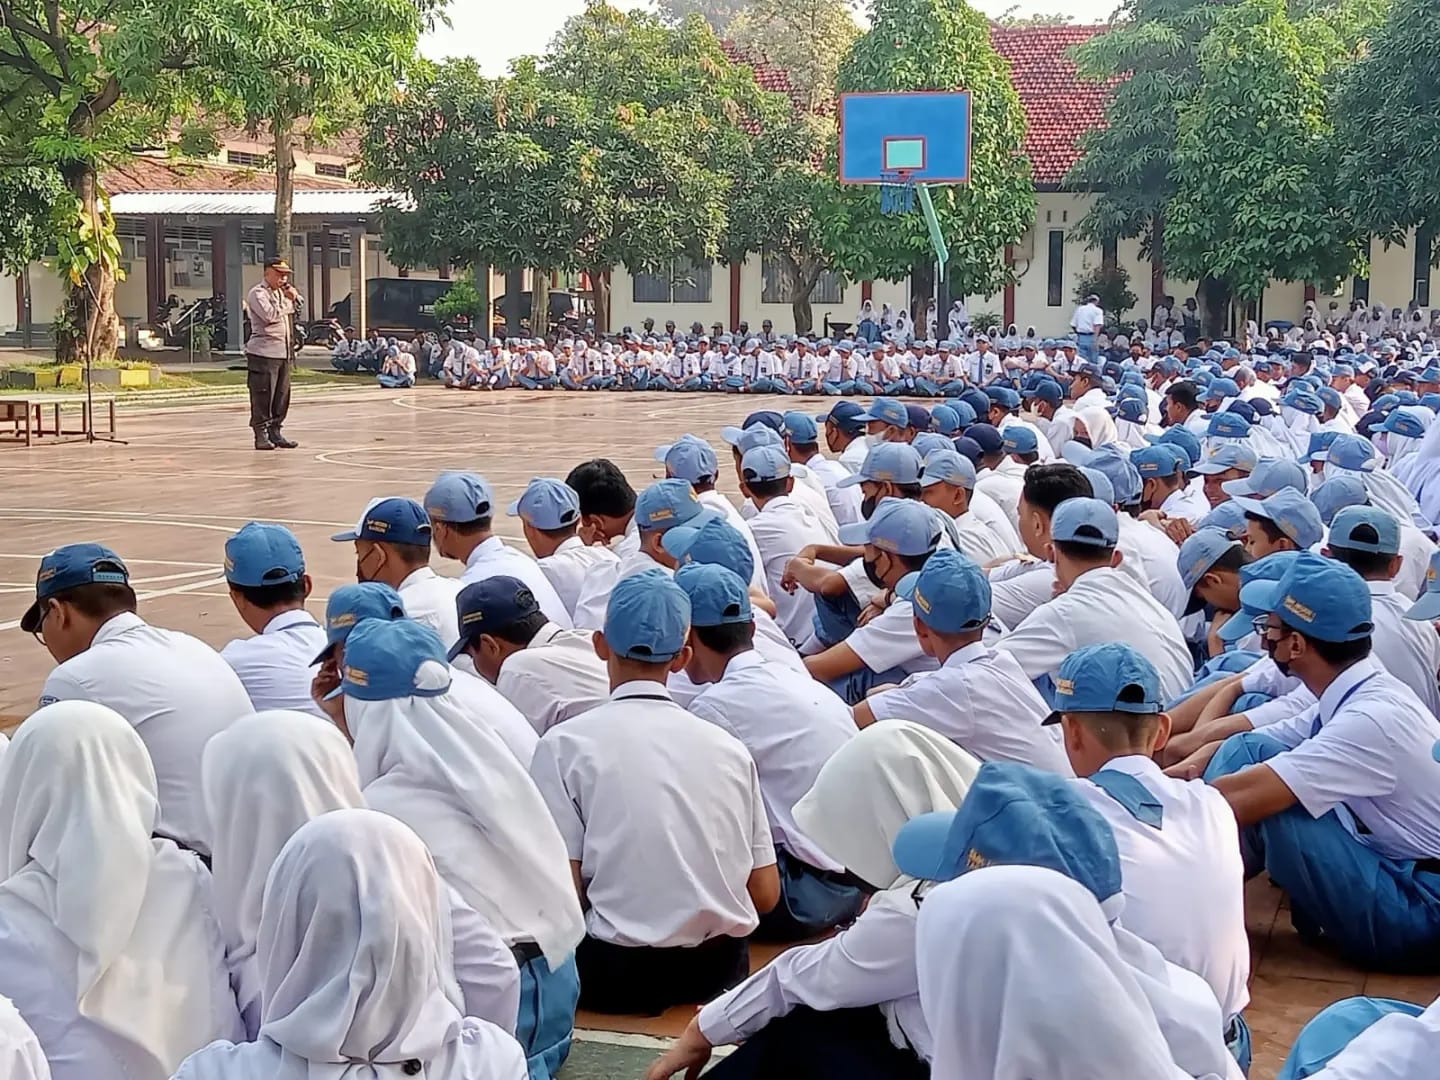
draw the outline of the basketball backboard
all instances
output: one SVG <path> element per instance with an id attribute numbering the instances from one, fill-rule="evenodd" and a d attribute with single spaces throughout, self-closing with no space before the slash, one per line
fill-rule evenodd
<path id="1" fill-rule="evenodd" d="M 843 184 L 880 184 L 893 181 L 895 173 L 903 173 L 919 184 L 958 184 L 970 181 L 971 99 L 967 91 L 920 91 L 916 92 L 849 93 L 840 95 L 839 179 Z"/>

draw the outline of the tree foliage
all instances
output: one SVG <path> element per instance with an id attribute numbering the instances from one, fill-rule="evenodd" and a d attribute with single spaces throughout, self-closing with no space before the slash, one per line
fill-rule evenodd
<path id="1" fill-rule="evenodd" d="M 1020 4 L 1013 4 L 993 20 L 996 25 L 1008 28 L 1015 28 L 1068 25 L 1074 23 L 1074 15 L 1063 12 L 1038 12 L 1027 15 L 1021 14 Z"/>
<path id="2" fill-rule="evenodd" d="M 1087 297 L 1093 294 L 1099 297 L 1100 306 L 1107 315 L 1107 321 L 1113 323 L 1123 323 L 1125 315 L 1137 304 L 1137 297 L 1130 288 L 1130 275 L 1123 266 L 1102 264 L 1084 270 L 1073 291 L 1073 299 L 1077 305 L 1084 303 Z"/>
<path id="3" fill-rule="evenodd" d="M 746 54 L 787 73 L 791 83 L 799 92 L 802 106 L 807 113 L 819 113 L 833 108 L 836 73 L 840 63 L 861 33 L 849 7 L 840 0 L 753 0 L 739 12 L 728 28 L 727 37 Z"/>
<path id="4" fill-rule="evenodd" d="M 991 45 L 989 20 L 962 0 L 874 0 L 872 28 L 860 38 L 840 66 L 837 81 L 840 91 L 969 90 L 972 96 L 971 182 L 933 190 L 934 203 L 950 250 L 949 274 L 957 295 L 994 292 L 1003 282 L 1007 272 L 1000 257 L 1005 245 L 1019 240 L 1034 219 L 1035 199 L 1028 160 L 1022 154 L 1026 118 L 1005 62 Z M 894 217 L 882 216 L 875 189 L 846 187 L 832 205 L 825 222 L 826 243 L 835 266 L 853 279 L 874 278 L 898 279 L 929 266 L 934 258 L 925 222 L 918 213 Z"/>
<path id="5" fill-rule="evenodd" d="M 731 23 L 746 5 L 745 0 L 656 0 L 656 7 L 663 17 L 676 24 L 683 22 L 692 15 L 697 15 L 706 21 L 718 35 L 727 32 Z"/>
<path id="6" fill-rule="evenodd" d="M 59 172 L 53 168 L 36 166 L 0 167 L 0 270 L 17 277 L 32 263 L 43 257 L 51 241 L 61 229 L 61 213 L 74 203 Z"/>

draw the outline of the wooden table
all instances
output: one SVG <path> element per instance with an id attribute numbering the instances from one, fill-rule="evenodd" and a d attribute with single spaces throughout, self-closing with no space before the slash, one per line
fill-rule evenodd
<path id="1" fill-rule="evenodd" d="M 6 440 L 31 446 L 35 440 L 51 436 L 53 441 L 68 441 L 84 437 L 92 430 L 91 401 L 85 394 L 63 394 L 41 393 L 33 396 L 17 395 L 0 395 L 0 424 L 11 424 L 11 433 Z M 116 431 L 115 397 L 111 395 L 93 395 L 93 404 L 96 409 L 105 408 L 108 419 L 108 436 L 114 438 Z M 63 413 L 62 408 L 79 405 L 79 426 L 66 428 L 67 417 L 74 417 L 73 413 Z M 47 406 L 49 411 L 50 427 L 46 428 Z"/>

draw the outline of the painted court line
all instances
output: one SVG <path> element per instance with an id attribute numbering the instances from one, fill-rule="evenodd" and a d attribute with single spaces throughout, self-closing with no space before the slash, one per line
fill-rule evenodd
<path id="1" fill-rule="evenodd" d="M 224 584 L 225 580 L 223 576 L 160 590 L 137 593 L 137 600 L 141 602 L 162 597 L 194 592 L 198 590 Z M 19 629 L 21 619 L 4 622 L 0 622 L 0 632 Z"/>

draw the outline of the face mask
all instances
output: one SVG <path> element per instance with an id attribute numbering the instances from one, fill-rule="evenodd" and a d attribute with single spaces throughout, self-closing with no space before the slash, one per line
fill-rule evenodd
<path id="1" fill-rule="evenodd" d="M 873 514 L 878 502 L 878 496 L 863 496 L 861 506 L 862 518 L 868 520 Z"/>
<path id="2" fill-rule="evenodd" d="M 870 582 L 877 588 L 882 589 L 886 588 L 886 584 L 880 576 L 878 570 L 878 560 L 862 559 L 862 565 L 865 573 Z"/>
<path id="3" fill-rule="evenodd" d="M 1091 448 L 1092 444 L 1089 435 L 1076 435 L 1072 437 L 1072 441 L 1086 448 Z"/>

